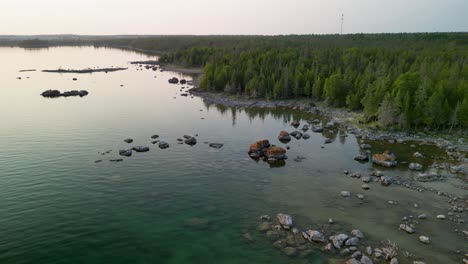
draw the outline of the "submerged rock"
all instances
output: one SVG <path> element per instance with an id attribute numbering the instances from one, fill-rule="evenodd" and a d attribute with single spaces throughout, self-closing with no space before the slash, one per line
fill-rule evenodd
<path id="1" fill-rule="evenodd" d="M 213 148 L 219 149 L 223 147 L 224 144 L 220 143 L 209 143 L 209 146 Z"/>
<path id="2" fill-rule="evenodd" d="M 133 139 L 127 138 L 129 139 L 126 139 L 123 141 L 129 144 L 133 142 Z"/>
<path id="3" fill-rule="evenodd" d="M 271 224 L 267 222 L 264 222 L 260 223 L 257 227 L 257 231 L 261 232 L 265 232 L 272 229 Z"/>
<path id="4" fill-rule="evenodd" d="M 310 138 L 311 137 L 308 133 L 304 133 L 302 136 L 302 138 L 306 140 Z"/>

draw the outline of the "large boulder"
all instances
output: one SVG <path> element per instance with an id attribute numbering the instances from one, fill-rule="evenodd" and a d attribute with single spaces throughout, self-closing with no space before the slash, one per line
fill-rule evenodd
<path id="1" fill-rule="evenodd" d="M 282 142 L 288 142 L 292 139 L 291 138 L 290 134 L 286 131 L 280 131 L 280 133 L 278 137 L 278 139 Z"/>
<path id="2" fill-rule="evenodd" d="M 276 220 L 277 220 L 281 227 L 287 230 L 291 229 L 293 225 L 293 220 L 291 216 L 286 214 L 280 213 L 279 212 L 276 216 Z"/>
<path id="3" fill-rule="evenodd" d="M 380 165 L 387 167 L 394 167 L 397 165 L 396 156 L 392 153 L 389 151 L 387 150 L 383 152 L 385 153 L 379 154 L 374 154 L 373 157 L 373 162 Z"/>
<path id="4" fill-rule="evenodd" d="M 274 147 L 267 148 L 264 153 L 265 157 L 269 160 L 282 160 L 287 159 L 286 152 L 286 150 L 280 147 L 272 146 Z"/>
<path id="5" fill-rule="evenodd" d="M 252 158 L 259 158 L 264 156 L 265 154 L 265 150 L 270 147 L 270 144 L 268 140 L 266 139 L 264 139 L 256 142 L 250 145 L 248 153 Z"/>

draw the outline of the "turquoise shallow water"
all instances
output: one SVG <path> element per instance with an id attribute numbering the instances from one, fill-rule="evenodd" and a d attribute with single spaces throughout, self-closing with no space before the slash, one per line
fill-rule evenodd
<path id="1" fill-rule="evenodd" d="M 422 257 L 430 257 L 449 263 L 460 260 L 450 252 L 455 248 L 461 248 L 464 239 L 455 234 L 444 232 L 445 224 L 433 221 L 421 227 L 435 241 L 429 247 L 418 242 L 417 236 L 409 237 L 395 229 L 403 215 L 423 210 L 429 214 L 445 213 L 447 205 L 442 198 L 397 187 L 372 186 L 365 203 L 339 198 L 340 190 L 360 192 L 361 182 L 343 175 L 343 170 L 368 172 L 373 166 L 355 162 L 352 158 L 358 151 L 357 140 L 351 135 L 344 140 L 337 139 L 322 150 L 324 136 L 311 133 L 311 139 L 290 142 L 289 158 L 284 167 L 272 168 L 266 163 L 253 161 L 247 155 L 247 148 L 253 141 L 268 138 L 275 144 L 280 144 L 276 139 L 280 130 L 294 130 L 289 124 L 293 119 L 312 118 L 290 111 L 239 110 L 204 104 L 203 99 L 178 96 L 180 86 L 168 84 L 167 79 L 174 76 L 189 78 L 178 73 L 140 70 L 128 61 L 153 59 L 139 53 L 109 49 L 63 47 L 37 50 L 0 48 L 0 110 L 2 123 L 0 129 L 0 263 L 328 263 L 329 257 L 318 250 L 306 258 L 288 257 L 273 247 L 269 241 L 255 231 L 258 215 L 285 212 L 292 214 L 301 228 L 322 225 L 332 216 L 344 230 L 359 227 L 375 242 L 389 238 Z M 76 75 L 35 72 L 17 72 L 23 69 L 87 68 L 119 66 L 129 67 L 128 71 Z M 117 150 L 130 147 L 122 140 L 129 137 L 136 141 L 130 145 L 148 145 L 152 149 L 147 153 L 137 153 L 120 163 L 110 163 L 110 159 L 119 158 Z M 46 99 L 38 95 L 46 89 L 71 90 L 87 89 L 90 93 L 87 97 Z M 176 140 L 185 134 L 198 134 L 198 145 L 179 145 Z M 157 134 L 172 146 L 163 151 L 150 143 L 152 134 Z M 221 142 L 225 146 L 217 151 L 202 142 Z M 402 207 L 389 209 L 386 200 L 397 200 Z M 409 151 L 407 147 L 394 147 L 398 155 L 405 155 Z M 407 170 L 387 172 L 411 177 Z M 252 234 L 255 242 L 249 242 L 242 236 L 246 233 Z M 294 162 L 293 158 L 299 155 L 306 157 L 303 162 Z M 411 208 L 414 201 L 422 204 L 420 209 Z M 100 155 L 107 150 L 113 150 L 110 154 Z"/>

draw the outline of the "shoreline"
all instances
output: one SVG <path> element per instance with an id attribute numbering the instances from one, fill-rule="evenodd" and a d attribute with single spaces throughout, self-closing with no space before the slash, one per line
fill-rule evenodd
<path id="1" fill-rule="evenodd" d="M 468 142 L 464 136 L 453 135 L 455 133 L 441 132 L 436 132 L 432 135 L 421 131 L 417 132 L 409 131 L 398 131 L 394 132 L 390 131 L 373 129 L 357 123 L 361 114 L 358 112 L 352 112 L 339 108 L 333 108 L 326 106 L 321 102 L 315 102 L 304 99 L 271 100 L 244 98 L 237 96 L 232 96 L 221 93 L 215 93 L 203 91 L 199 88 L 194 88 L 189 91 L 194 95 L 201 98 L 206 102 L 212 104 L 220 104 L 228 107 L 243 108 L 265 108 L 269 109 L 280 108 L 287 108 L 300 111 L 311 114 L 320 115 L 337 123 L 341 126 L 357 131 L 356 135 L 363 140 L 375 141 L 384 140 L 398 140 L 430 143 L 451 152 L 455 151 L 464 152 L 465 158 L 468 153 Z M 465 164 L 468 173 L 468 161 L 459 161 Z"/>

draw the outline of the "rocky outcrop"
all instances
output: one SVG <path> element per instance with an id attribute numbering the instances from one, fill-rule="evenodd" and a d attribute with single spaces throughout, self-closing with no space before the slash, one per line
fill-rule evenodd
<path id="1" fill-rule="evenodd" d="M 374 163 L 387 167 L 394 167 L 397 165 L 396 156 L 392 153 L 390 151 L 386 150 L 384 153 L 380 154 L 374 154 L 372 159 Z"/>

